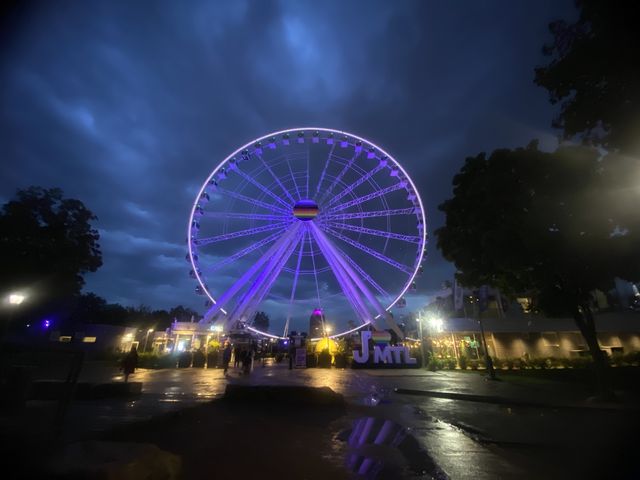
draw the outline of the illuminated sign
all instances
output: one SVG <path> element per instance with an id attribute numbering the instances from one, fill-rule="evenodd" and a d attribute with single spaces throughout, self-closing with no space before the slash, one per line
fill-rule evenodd
<path id="1" fill-rule="evenodd" d="M 373 364 L 377 364 L 414 365 L 418 362 L 415 358 L 411 358 L 409 348 L 405 346 L 393 346 L 389 345 L 383 346 L 375 345 L 373 349 Z M 361 331 L 361 351 L 353 350 L 353 358 L 356 363 L 364 364 L 368 362 L 370 357 L 369 347 L 369 341 L 372 337 L 372 332 L 368 331 Z"/>

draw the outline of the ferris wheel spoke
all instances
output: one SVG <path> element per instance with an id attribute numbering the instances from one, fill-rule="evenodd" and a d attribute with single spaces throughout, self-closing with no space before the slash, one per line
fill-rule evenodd
<path id="1" fill-rule="evenodd" d="M 363 203 L 376 198 L 381 197 L 387 194 L 401 189 L 406 187 L 406 183 L 400 182 L 395 184 L 377 191 L 371 193 L 354 199 L 344 203 L 340 204 L 329 209 L 327 213 L 329 215 L 334 213 Z"/>
<path id="2" fill-rule="evenodd" d="M 356 303 L 361 305 L 366 313 L 363 322 L 372 320 L 369 310 L 361 297 L 363 295 L 370 304 L 373 309 L 379 313 L 384 312 L 384 309 L 362 280 L 346 262 L 323 232 L 318 229 L 316 225 L 312 225 L 311 230 L 324 256 L 331 265 L 334 272 L 339 280 L 346 294 L 352 297 Z"/>
<path id="3" fill-rule="evenodd" d="M 335 147 L 335 143 L 333 143 L 330 150 L 328 155 L 317 186 L 315 195 L 317 197 L 320 191 L 321 186 L 326 174 L 326 172 L 330 163 L 331 158 L 332 158 Z"/>
<path id="4" fill-rule="evenodd" d="M 290 218 L 291 214 L 285 215 L 260 214 L 254 213 L 247 213 L 225 212 L 221 212 L 205 211 L 203 214 L 204 217 L 211 218 L 239 219 L 257 220 L 270 221 L 278 221 L 282 222 Z"/>
<path id="5" fill-rule="evenodd" d="M 309 242 L 309 246 L 310 254 L 312 262 L 314 276 L 318 303 L 317 307 L 322 308 L 319 290 L 319 285 L 315 260 L 315 256 L 313 248 L 313 240 L 312 235 L 308 235 Z"/>
<path id="6" fill-rule="evenodd" d="M 303 254 L 304 248 L 304 239 L 307 231 L 303 231 L 302 237 L 300 243 L 300 248 L 297 261 L 293 282 L 289 303 L 288 311 L 284 330 L 283 337 L 287 336 L 290 320 L 291 319 L 293 300 L 294 300 L 300 271 L 301 262 Z"/>
<path id="7" fill-rule="evenodd" d="M 330 222 L 327 226 L 331 227 L 343 229 L 359 233 L 363 233 L 369 235 L 381 237 L 388 239 L 393 239 L 417 244 L 421 244 L 421 238 L 414 235 L 406 235 L 374 229 L 359 226 L 350 224 L 334 222 Z"/>
<path id="8" fill-rule="evenodd" d="M 317 242 L 323 255 L 331 267 L 331 270 L 335 277 L 343 293 L 355 312 L 360 317 L 362 324 L 370 320 L 370 315 L 364 301 L 353 282 L 337 262 L 330 249 L 330 247 L 326 247 L 322 241 L 316 237 L 317 233 L 312 229 Z"/>
<path id="9" fill-rule="evenodd" d="M 266 187 L 244 172 L 236 165 L 235 171 L 245 180 L 253 185 L 267 195 L 275 200 L 286 208 L 291 206 L 285 202 L 272 191 Z"/>
<path id="10" fill-rule="evenodd" d="M 243 286 L 249 282 L 251 278 L 289 242 L 298 232 L 299 228 L 299 224 L 295 224 L 293 228 L 289 228 L 285 232 L 264 254 L 253 263 L 247 271 L 236 280 L 232 286 L 223 293 L 205 315 L 205 320 L 210 321 L 215 315 L 221 311 L 231 298 L 233 298 Z"/>
<path id="11" fill-rule="evenodd" d="M 302 198 L 301 194 L 292 169 L 291 166 L 290 162 L 286 161 L 289 170 L 291 179 L 293 183 L 299 200 L 303 199 Z"/>
<path id="12" fill-rule="evenodd" d="M 346 274 L 363 294 L 373 308 L 378 314 L 372 319 L 369 318 L 365 319 L 373 322 L 377 329 L 383 329 L 387 327 L 392 328 L 401 339 L 403 334 L 376 297 L 367 287 L 362 280 L 352 268 L 346 263 L 344 259 L 336 253 L 330 241 L 327 237 L 325 233 L 320 230 L 317 226 L 312 225 L 312 230 L 316 238 L 320 245 L 324 245 L 324 251 L 334 258 L 335 265 L 343 269 Z"/>
<path id="13" fill-rule="evenodd" d="M 306 160 L 307 158 L 306 167 L 306 193 L 305 198 L 309 198 L 309 183 L 310 163 L 309 152 L 307 149 L 307 153 Z"/>
<path id="14" fill-rule="evenodd" d="M 340 213 L 328 214 L 321 218 L 331 221 L 341 221 L 353 219 L 360 219 L 376 217 L 398 216 L 403 215 L 414 215 L 417 211 L 416 207 L 409 207 L 411 208 L 396 209 L 372 211 L 366 211 L 350 213 Z"/>
<path id="15" fill-rule="evenodd" d="M 289 215 L 290 211 L 284 209 L 276 206 L 244 195 L 230 190 L 223 189 L 219 187 L 215 190 L 219 193 L 226 195 L 232 198 L 237 199 L 256 206 L 278 213 L 285 215 Z"/>
<path id="16" fill-rule="evenodd" d="M 283 185 L 280 180 L 274 173 L 273 171 L 260 154 L 254 153 L 254 155 L 258 157 L 263 165 L 270 174 L 275 181 L 279 186 L 285 195 L 289 198 L 291 202 L 295 203 L 294 199 L 288 191 Z"/>
<path id="17" fill-rule="evenodd" d="M 250 246 L 239 251 L 219 262 L 209 267 L 205 267 L 205 272 L 211 273 L 227 266 L 233 263 L 239 259 L 264 246 L 278 239 L 286 229 L 283 230 L 270 235 L 256 243 L 252 243 Z"/>
<path id="18" fill-rule="evenodd" d="M 379 165 L 361 177 L 350 185 L 346 187 L 339 193 L 328 201 L 326 208 L 334 204 L 346 195 L 352 192 L 357 188 L 366 182 L 387 165 L 380 163 Z"/>
<path id="19" fill-rule="evenodd" d="M 336 247 L 336 249 L 340 252 L 342 256 L 359 275 L 363 278 L 381 295 L 386 299 L 390 299 L 393 297 L 385 290 L 369 275 L 350 257 Z"/>
<path id="20" fill-rule="evenodd" d="M 230 321 L 239 320 L 246 320 L 269 292 L 284 266 L 295 250 L 301 239 L 301 235 L 295 235 L 282 244 L 282 245 L 268 261 L 261 272 L 255 279 L 249 288 L 241 298 L 236 307 L 230 316 Z"/>
<path id="21" fill-rule="evenodd" d="M 194 244 L 200 247 L 203 246 L 242 237 L 250 236 L 264 232 L 285 227 L 292 222 L 282 222 L 275 224 L 271 224 L 253 228 L 238 231 L 204 238 L 194 240 Z"/>
<path id="22" fill-rule="evenodd" d="M 360 154 L 358 151 L 353 156 L 345 165 L 338 175 L 333 181 L 324 193 L 318 202 L 318 204 L 322 204 L 326 198 L 330 195 L 333 190 L 340 182 L 351 166 Z"/>
<path id="23" fill-rule="evenodd" d="M 413 270 L 402 263 L 396 261 L 377 251 L 330 228 L 326 231 L 337 238 L 370 255 L 379 260 L 384 262 L 412 276 Z"/>

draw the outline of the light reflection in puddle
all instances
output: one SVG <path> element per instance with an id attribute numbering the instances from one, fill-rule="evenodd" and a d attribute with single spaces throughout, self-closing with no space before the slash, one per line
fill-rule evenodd
<path id="1" fill-rule="evenodd" d="M 389 419 L 370 417 L 363 417 L 354 420 L 352 429 L 338 436 L 342 440 L 346 440 L 348 449 L 345 462 L 349 471 L 356 474 L 360 477 L 372 480 L 376 479 L 380 480 L 384 479 L 429 476 L 439 480 L 449 479 L 447 475 L 437 466 L 428 453 L 421 448 L 417 440 L 411 434 L 409 429 Z"/>

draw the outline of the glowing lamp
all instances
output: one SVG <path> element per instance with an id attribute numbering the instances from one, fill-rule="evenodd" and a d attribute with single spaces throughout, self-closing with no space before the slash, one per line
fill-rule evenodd
<path id="1" fill-rule="evenodd" d="M 22 294 L 18 293 L 12 293 L 14 294 L 10 294 L 8 299 L 10 304 L 13 305 L 20 305 L 25 300 L 26 296 Z"/>

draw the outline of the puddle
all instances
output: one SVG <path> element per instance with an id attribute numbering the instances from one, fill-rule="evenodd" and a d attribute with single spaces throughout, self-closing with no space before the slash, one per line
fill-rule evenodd
<path id="1" fill-rule="evenodd" d="M 346 454 L 345 463 L 348 470 L 359 478 L 381 480 L 403 478 L 421 478 L 443 480 L 449 478 L 437 465 L 426 450 L 422 448 L 409 429 L 392 420 L 370 416 L 358 418 L 354 420 L 351 428 L 341 431 L 335 438 L 346 443 Z"/>

